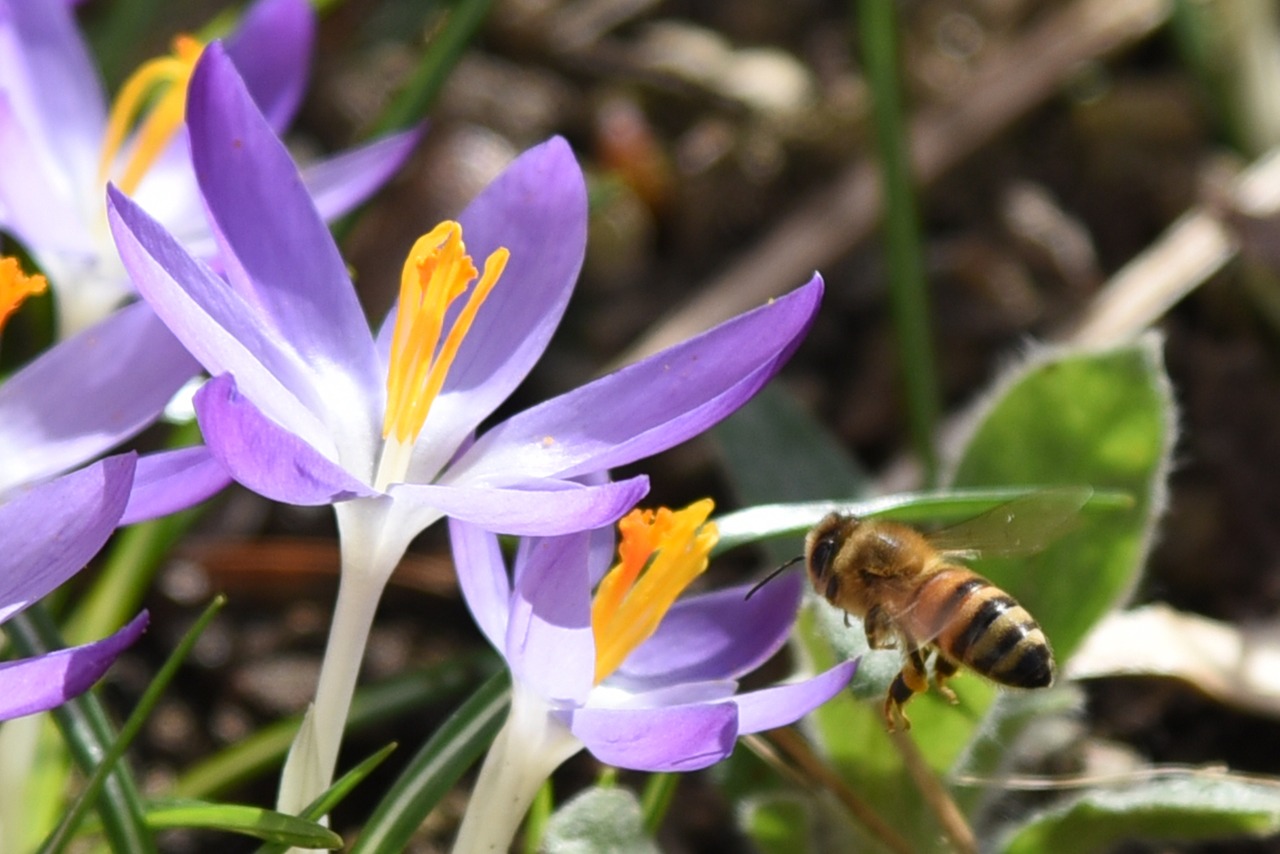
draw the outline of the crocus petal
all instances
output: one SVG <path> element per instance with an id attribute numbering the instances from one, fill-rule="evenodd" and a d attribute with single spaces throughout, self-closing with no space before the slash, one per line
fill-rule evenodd
<path id="1" fill-rule="evenodd" d="M 118 632 L 99 641 L 33 658 L 0 664 L 0 721 L 50 709 L 88 690 L 105 672 L 123 650 L 134 643 L 147 627 L 149 616 L 145 610 Z"/>
<path id="2" fill-rule="evenodd" d="M 331 220 L 348 212 L 367 199 L 399 170 L 422 137 L 419 129 L 390 135 L 332 157 L 304 165 L 301 170 L 302 178 L 317 210 L 325 220 Z"/>
<path id="3" fill-rule="evenodd" d="M 504 653 L 511 589 L 506 567 L 497 536 L 478 526 L 451 517 L 448 521 L 453 555 L 458 579 L 465 603 L 485 636 L 499 653 Z"/>
<path id="4" fill-rule="evenodd" d="M 231 483 L 231 478 L 225 467 L 215 459 L 206 446 L 197 446 L 170 451 L 139 456 L 130 498 L 119 524 L 128 525 L 160 517 L 186 509 L 211 497 Z"/>
<path id="5" fill-rule="evenodd" d="M 587 561 L 590 539 L 586 532 L 564 536 L 535 538 L 523 555 L 527 565 L 513 591 L 504 655 L 515 679 L 552 702 L 584 703 L 594 681 L 595 648 L 591 619 L 591 602 L 587 576 Z"/>
<path id="6" fill-rule="evenodd" d="M 10 0 L 0 3 L 0 84 L 15 101 L 16 114 L 43 136 L 43 142 L 66 171 L 70 172 L 75 187 L 96 180 L 97 155 L 106 118 L 106 100 L 94 63 L 76 25 L 73 14 L 64 4 Z M 5 169 L 14 166 L 5 148 Z"/>
<path id="7" fill-rule="evenodd" d="M 30 246 L 45 251 L 74 251 L 90 245 L 90 239 L 72 202 L 73 195 L 63 176 L 59 175 L 49 160 L 42 140 L 16 118 L 9 92 L 0 89 L 0 151 L 4 151 L 4 164 L 0 172 L 0 224 Z"/>
<path id="8" fill-rule="evenodd" d="M 53 590 L 81 569 L 99 550 L 113 531 L 127 503 L 135 466 L 135 455 L 127 454 L 109 458 L 16 495 L 0 506 L 0 622 L 4 621 Z"/>
<path id="9" fill-rule="evenodd" d="M 53 347 L 0 385 L 0 446 L 6 450 L 0 461 L 0 493 L 18 484 L 42 479 L 84 463 L 133 436 L 154 421 L 177 390 L 199 370 L 199 366 L 145 303 L 124 308 L 93 327 Z"/>
<path id="10" fill-rule="evenodd" d="M 194 168 L 212 220 L 229 282 L 257 311 L 261 320 L 298 352 L 320 394 L 324 379 L 335 372 L 350 376 L 361 388 L 382 388 L 369 328 L 332 237 L 316 210 L 289 155 L 254 104 L 234 66 L 217 42 L 207 46 L 192 76 L 188 95 L 187 116 Z"/>
<path id="11" fill-rule="evenodd" d="M 122 260 L 139 292 L 187 349 L 211 374 L 234 373 L 238 386 L 261 405 L 268 416 L 316 447 L 329 448 L 332 435 L 315 413 L 292 390 L 311 395 L 316 393 L 298 356 L 261 320 L 257 311 L 203 264 L 191 258 L 172 236 L 131 199 L 109 185 L 108 190 L 108 220 Z"/>
<path id="12" fill-rule="evenodd" d="M 566 141 L 555 138 L 522 154 L 469 205 L 459 218 L 467 248 L 479 267 L 494 250 L 504 246 L 512 253 L 504 273 L 480 310 L 433 407 L 424 438 L 429 434 L 431 442 L 451 450 L 512 393 L 541 355 L 564 312 L 585 254 L 587 208 L 585 184 L 579 167 Z M 393 310 L 380 331 L 378 346 L 385 359 L 395 314 Z M 451 317 L 460 310 L 460 299 L 451 312 Z"/>
<path id="13" fill-rule="evenodd" d="M 833 697 L 849 683 L 856 669 L 857 661 L 846 661 L 810 679 L 797 683 L 777 686 L 735 696 L 732 701 L 739 707 L 739 733 L 745 735 L 791 724 Z"/>
<path id="14" fill-rule="evenodd" d="M 680 599 L 670 610 L 654 634 L 631 654 L 611 679 L 635 687 L 723 679 L 735 679 L 754 670 L 771 657 L 785 643 L 795 619 L 804 581 L 801 572 L 773 580 L 747 600 L 744 595 L 751 588 L 745 585 Z"/>
<path id="15" fill-rule="evenodd" d="M 628 480 L 595 486 L 584 486 L 574 482 L 550 479 L 539 481 L 532 480 L 512 487 L 492 487 L 467 483 L 439 485 L 429 484 L 395 484 L 388 490 L 398 504 L 412 502 L 437 517 L 447 515 L 505 534 L 535 536 L 540 535 L 555 536 L 610 524 L 627 512 L 648 491 L 648 479 L 642 475 Z"/>
<path id="16" fill-rule="evenodd" d="M 295 434 L 281 427 L 266 416 L 238 390 L 235 379 L 226 374 L 211 379 L 196 394 L 194 401 L 201 428 L 211 451 L 235 480 L 263 496 L 285 503 L 308 506 L 329 504 L 359 497 L 372 497 L 379 494 Z"/>
<path id="17" fill-rule="evenodd" d="M 738 691 L 739 682 L 731 679 L 676 683 L 638 691 L 619 684 L 615 673 L 593 690 L 588 701 L 589 706 L 603 708 L 646 708 L 669 707 L 715 703 L 729 699 Z"/>
<path id="18" fill-rule="evenodd" d="M 516 415 L 481 436 L 454 466 L 468 477 L 495 477 L 506 471 L 520 471 L 535 475 L 568 477 L 622 465 L 664 450 L 706 429 L 734 411 L 772 377 L 799 344 L 812 321 L 822 296 L 822 279 L 816 275 L 808 284 L 766 305 L 739 316 L 699 336 Z"/>
<path id="19" fill-rule="evenodd" d="M 617 767 L 645 771 L 691 771 L 707 767 L 730 755 L 738 734 L 736 709 L 732 702 L 646 709 L 580 708 L 558 713 L 572 732 L 598 760 Z"/>
<path id="20" fill-rule="evenodd" d="M 291 122 L 301 101 L 307 81 L 315 38 L 315 18 L 310 6 L 305 0 L 260 0 L 246 11 L 236 32 L 225 40 L 225 51 L 234 63 L 259 108 L 275 130 L 280 132 Z"/>

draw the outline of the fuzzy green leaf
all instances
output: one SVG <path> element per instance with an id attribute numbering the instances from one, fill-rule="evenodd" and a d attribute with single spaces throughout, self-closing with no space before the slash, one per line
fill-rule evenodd
<path id="1" fill-rule="evenodd" d="M 1155 780 L 1119 789 L 1093 790 L 1065 805 L 1041 814 L 1015 832 L 1002 848 L 1007 854 L 1083 854 L 1106 849 L 1122 839 L 1185 841 L 1250 834 L 1256 835 L 1280 833 L 1280 812 L 1276 808 L 1280 793 L 1277 784 L 1265 784 L 1240 778 L 1196 774 Z"/>
<path id="2" fill-rule="evenodd" d="M 549 854 L 657 854 L 657 847 L 644 831 L 642 810 L 639 801 L 631 791 L 620 787 L 594 787 L 576 796 L 557 811 L 548 822 L 541 849 Z"/>

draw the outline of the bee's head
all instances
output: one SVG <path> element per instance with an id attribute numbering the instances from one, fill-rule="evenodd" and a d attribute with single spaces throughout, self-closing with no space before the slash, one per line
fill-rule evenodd
<path id="1" fill-rule="evenodd" d="M 806 564 L 811 579 L 817 589 L 823 590 L 833 574 L 837 557 L 842 546 L 863 522 L 856 517 L 832 513 L 822 519 L 806 536 L 805 553 Z"/>

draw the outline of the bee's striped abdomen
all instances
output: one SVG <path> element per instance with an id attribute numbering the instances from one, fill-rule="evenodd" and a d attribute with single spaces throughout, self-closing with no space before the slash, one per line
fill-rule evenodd
<path id="1" fill-rule="evenodd" d="M 1045 687 L 1052 683 L 1054 674 L 1053 658 L 1043 631 L 1030 613 L 1007 594 L 980 576 L 964 568 L 948 566 L 940 570 L 917 590 L 914 603 L 912 622 L 927 634 L 947 657 L 968 667 L 977 673 L 1005 685 L 1028 688 Z"/>

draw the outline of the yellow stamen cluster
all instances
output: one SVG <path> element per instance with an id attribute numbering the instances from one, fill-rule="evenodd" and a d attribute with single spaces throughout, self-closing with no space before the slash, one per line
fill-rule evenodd
<path id="1" fill-rule="evenodd" d="M 189 80 L 204 46 L 198 39 L 181 34 L 174 39 L 172 55 L 157 58 L 143 64 L 124 84 L 112 107 L 99 163 L 99 180 L 105 182 L 110 176 L 111 167 L 129 131 L 136 123 L 138 127 L 132 152 L 117 183 L 122 192 L 133 193 L 147 172 L 180 127 L 184 118 L 186 97 Z M 150 111 L 146 118 L 141 118 L 149 106 Z"/>
<path id="2" fill-rule="evenodd" d="M 42 275 L 37 274 L 29 275 L 24 274 L 18 262 L 14 257 L 0 257 L 0 330 L 24 300 L 33 295 L 44 293 L 47 289 L 47 279 Z"/>
<path id="3" fill-rule="evenodd" d="M 688 585 L 707 568 L 710 551 L 718 540 L 718 527 L 706 521 L 715 506 L 710 499 L 703 499 L 682 510 L 634 510 L 620 521 L 619 561 L 604 577 L 597 589 L 592 608 L 592 624 L 596 647 L 595 683 L 599 684 L 619 667 L 630 653 L 653 634 L 671 606 Z"/>
<path id="4" fill-rule="evenodd" d="M 486 260 L 484 270 L 446 335 L 444 327 L 450 305 L 466 291 L 478 272 L 463 243 L 461 225 L 448 220 L 417 240 L 403 267 L 399 302 L 390 354 L 383 436 L 405 446 L 416 440 L 461 345 L 480 308 L 501 276 L 510 255 L 505 248 L 496 249 Z"/>

